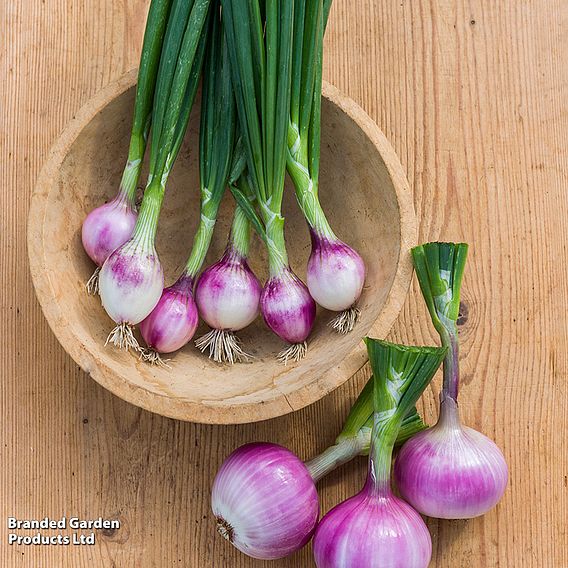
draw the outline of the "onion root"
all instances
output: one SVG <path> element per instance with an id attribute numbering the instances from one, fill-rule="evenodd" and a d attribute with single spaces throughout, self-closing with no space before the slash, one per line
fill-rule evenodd
<path id="1" fill-rule="evenodd" d="M 339 313 L 336 317 L 329 322 L 329 325 L 338 333 L 342 334 L 346 334 L 350 333 L 353 329 L 360 316 L 361 312 L 357 307 L 353 306 L 352 307 Z"/>
<path id="2" fill-rule="evenodd" d="M 195 344 L 198 349 L 204 353 L 209 349 L 209 357 L 216 362 L 233 364 L 237 362 L 248 362 L 253 357 L 244 351 L 241 346 L 241 341 L 235 333 L 229 330 L 224 330 L 214 329 L 196 340 Z"/>
<path id="3" fill-rule="evenodd" d="M 308 347 L 307 343 L 305 340 L 304 342 L 292 344 L 285 349 L 280 352 L 277 358 L 279 362 L 283 363 L 286 366 L 290 360 L 295 362 L 299 361 L 305 357 L 307 353 Z"/>

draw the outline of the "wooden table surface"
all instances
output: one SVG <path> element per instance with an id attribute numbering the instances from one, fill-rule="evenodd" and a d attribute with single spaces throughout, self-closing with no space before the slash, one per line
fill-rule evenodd
<path id="1" fill-rule="evenodd" d="M 568 4 L 561 0 L 365 0 L 355 3 L 335 0 L 327 37 L 325 77 L 360 103 L 377 122 L 397 150 L 412 186 L 422 240 L 442 239 L 465 240 L 472 246 L 464 287 L 461 329 L 463 381 L 461 404 L 466 422 L 497 440 L 510 465 L 510 485 L 501 504 L 482 519 L 454 522 L 431 520 L 434 567 L 568 568 L 568 388 L 568 269 L 568 160 Z M 264 440 L 282 443 L 306 458 L 330 444 L 367 375 L 365 370 L 327 398 L 293 415 L 250 426 L 212 427 L 179 422 L 142 411 L 107 393 L 77 367 L 58 344 L 41 313 L 27 268 L 26 221 L 32 187 L 52 143 L 72 116 L 94 93 L 137 64 L 147 2 L 140 0 L 25 0 L 1 3 L 0 56 L 0 190 L 1 422 L 0 566 L 45 567 L 247 567 L 257 566 L 312 567 L 310 547 L 291 558 L 271 564 L 253 561 L 235 551 L 216 535 L 208 501 L 211 480 L 225 455 L 247 441 Z M 8 546 L 6 518 L 58 518 L 63 515 L 120 518 L 122 529 L 98 533 L 95 546 Z M 436 339 L 415 283 L 389 339 L 412 343 L 434 343 Z M 320 484 L 323 511 L 358 491 L 366 473 L 362 458 L 332 474 Z M 435 416 L 439 376 L 421 406 L 430 422 Z"/>

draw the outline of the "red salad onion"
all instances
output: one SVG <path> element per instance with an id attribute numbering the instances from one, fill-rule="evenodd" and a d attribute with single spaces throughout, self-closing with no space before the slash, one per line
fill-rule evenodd
<path id="1" fill-rule="evenodd" d="M 368 478 L 363 490 L 357 495 L 337 506 L 324 516 L 316 530 L 313 543 L 314 557 L 318 568 L 426 568 L 430 562 L 432 547 L 429 532 L 420 515 L 410 506 L 392 493 L 390 479 L 393 448 L 403 417 L 416 402 L 438 368 L 446 352 L 446 348 L 406 347 L 370 339 L 366 339 L 374 378 L 374 404 L 375 414 L 370 448 Z"/>
<path id="2" fill-rule="evenodd" d="M 459 381 L 459 350 L 457 324 L 460 302 L 460 289 L 467 253 L 467 245 L 450 243 L 429 243 L 412 249 L 413 258 L 420 285 L 433 322 L 448 352 L 444 364 L 444 382 L 441 400 L 439 421 L 434 427 L 421 433 L 409 441 L 400 452 L 395 465 L 395 478 L 402 496 L 423 514 L 437 518 L 458 519 L 470 518 L 482 515 L 496 505 L 504 493 L 508 478 L 508 469 L 503 455 L 495 443 L 482 434 L 461 424 L 457 401 Z"/>
<path id="3" fill-rule="evenodd" d="M 316 305 L 307 288 L 298 276 L 286 265 L 282 265 L 279 270 L 268 279 L 262 291 L 261 300 L 261 310 L 264 320 L 273 332 L 289 343 L 290 347 L 280 352 L 279 359 L 286 364 L 289 359 L 298 360 L 304 357 L 307 349 L 306 340 L 312 329 L 316 313 Z"/>
<path id="4" fill-rule="evenodd" d="M 245 362 L 251 358 L 243 349 L 236 333 L 248 326 L 258 315 L 262 286 L 247 262 L 250 240 L 250 224 L 241 207 L 237 206 L 235 212 L 227 246 L 222 258 L 203 272 L 196 283 L 195 298 L 201 317 L 212 329 L 194 343 L 202 352 L 209 351 L 209 356 L 217 362 L 226 363 Z M 242 187 L 248 187 L 243 174 L 236 183 Z"/>
<path id="5" fill-rule="evenodd" d="M 198 324 L 198 314 L 192 294 L 193 280 L 183 274 L 172 286 L 164 289 L 158 302 L 152 311 L 140 324 L 140 332 L 151 351 L 145 351 L 144 356 L 148 361 L 151 357 L 150 353 L 172 353 L 184 346 L 193 337 Z M 158 363 L 157 354 L 154 358 Z"/>
<path id="6" fill-rule="evenodd" d="M 297 201 L 310 228 L 312 249 L 307 268 L 307 285 L 311 295 L 317 303 L 328 310 L 339 312 L 329 324 L 340 333 L 348 333 L 353 329 L 360 313 L 356 305 L 363 289 L 366 269 L 361 256 L 351 247 L 340 240 L 332 230 L 319 201 L 319 181 L 321 118 L 321 97 L 323 36 L 331 1 L 307 0 L 295 4 L 296 16 L 295 41 L 292 62 L 292 92 L 288 130 L 288 145 L 287 168 L 294 184 Z"/>

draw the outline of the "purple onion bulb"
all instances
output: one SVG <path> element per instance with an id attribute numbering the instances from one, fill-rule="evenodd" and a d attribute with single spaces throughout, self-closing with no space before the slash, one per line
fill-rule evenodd
<path id="1" fill-rule="evenodd" d="M 333 240 L 319 235 L 312 231 L 312 251 L 308 261 L 307 272 L 307 283 L 310 294 L 317 303 L 328 310 L 339 311 L 347 310 L 355 304 L 360 297 L 365 280 L 366 270 L 363 260 L 359 254 L 352 248 L 338 239 Z"/>
<path id="2" fill-rule="evenodd" d="M 260 302 L 261 310 L 264 320 L 271 330 L 284 340 L 292 344 L 299 344 L 306 340 L 312 329 L 316 313 L 316 305 L 305 284 L 294 274 L 290 268 L 286 267 L 278 275 L 270 277 L 262 291 Z"/>
<path id="3" fill-rule="evenodd" d="M 495 443 L 479 432 L 461 425 L 457 412 L 457 405 L 453 399 L 447 397 L 441 404 L 440 419 L 435 426 L 416 435 L 403 446 L 395 462 L 394 474 L 397 485 L 403 498 L 424 515 L 436 518 L 453 519 L 466 519 L 483 515 L 497 504 L 503 495 L 508 481 L 508 468 L 502 453 Z"/>
<path id="4" fill-rule="evenodd" d="M 164 289 L 158 302 L 152 311 L 140 324 L 139 329 L 147 345 L 158 353 L 171 353 L 180 349 L 190 341 L 198 327 L 198 312 L 192 295 L 193 279 L 183 274 L 172 286 Z"/>
<path id="5" fill-rule="evenodd" d="M 314 482 L 306 466 L 293 452 L 279 445 L 267 443 L 255 443 L 242 446 L 233 452 L 222 465 L 214 481 L 212 492 L 212 509 L 216 519 L 218 531 L 238 549 L 251 557 L 265 560 L 282 558 L 302 548 L 310 539 L 317 523 L 319 512 L 319 499 Z"/>
<path id="6" fill-rule="evenodd" d="M 430 562 L 432 550 L 431 538 L 428 529 L 419 514 L 409 505 L 389 492 L 382 495 L 373 494 L 370 482 L 360 493 L 335 507 L 323 517 L 316 530 L 313 542 L 313 549 L 315 561 L 318 568 L 426 568 Z"/>
<path id="7" fill-rule="evenodd" d="M 258 316 L 260 299 L 262 288 L 259 281 L 250 268 L 245 258 L 235 252 L 228 251 L 219 261 L 208 268 L 202 273 L 196 285 L 195 298 L 199 312 L 204 321 L 213 329 L 237 331 L 247 327 Z"/>
<path id="8" fill-rule="evenodd" d="M 126 323 L 134 325 L 140 323 L 154 308 L 160 299 L 164 284 L 164 277 L 162 267 L 156 252 L 153 246 L 145 246 L 137 239 L 133 237 L 111 254 L 103 264 L 99 277 L 100 294 L 103 306 L 111 318 L 118 324 Z"/>
<path id="9" fill-rule="evenodd" d="M 111 201 L 91 211 L 83 222 L 82 229 L 82 240 L 83 246 L 88 255 L 97 265 L 101 266 L 111 253 L 131 238 L 136 223 L 137 215 L 134 209 L 128 200 L 119 195 Z"/>

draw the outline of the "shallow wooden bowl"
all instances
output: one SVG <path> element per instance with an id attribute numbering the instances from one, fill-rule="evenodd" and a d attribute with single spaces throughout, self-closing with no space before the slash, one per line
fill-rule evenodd
<path id="1" fill-rule="evenodd" d="M 302 362 L 282 366 L 274 358 L 284 344 L 266 328 L 261 318 L 240 334 L 246 349 L 256 357 L 252 363 L 227 366 L 215 364 L 190 344 L 171 358 L 171 370 L 150 366 L 131 354 L 103 346 L 113 323 L 105 313 L 98 298 L 86 296 L 85 283 L 95 268 L 82 249 L 80 234 L 82 221 L 91 209 L 114 196 L 118 186 L 128 146 L 136 73 L 132 71 L 94 97 L 74 118 L 54 146 L 34 191 L 29 218 L 28 239 L 31 273 L 43 311 L 58 340 L 75 361 L 99 383 L 123 399 L 154 412 L 179 419 L 208 423 L 240 423 L 272 418 L 309 405 L 343 383 L 365 363 L 364 335 L 384 337 L 401 309 L 411 277 L 410 247 L 416 243 L 416 224 L 410 191 L 398 158 L 378 127 L 356 104 L 329 85 L 324 86 L 320 198 L 338 235 L 362 253 L 369 271 L 360 304 L 362 316 L 354 331 L 346 336 L 337 335 L 327 324 L 333 315 L 320 309 L 309 343 L 309 353 Z M 171 176 L 158 231 L 157 248 L 170 284 L 188 255 L 198 214 L 198 106 L 197 100 L 184 145 Z M 310 249 L 307 229 L 289 186 L 284 206 L 289 253 L 294 270 L 303 278 Z M 233 206 L 232 199 L 226 195 L 207 264 L 218 259 L 224 248 Z M 258 241 L 253 244 L 252 267 L 261 278 L 265 277 L 265 255 Z M 202 325 L 196 336 L 206 330 Z"/>

